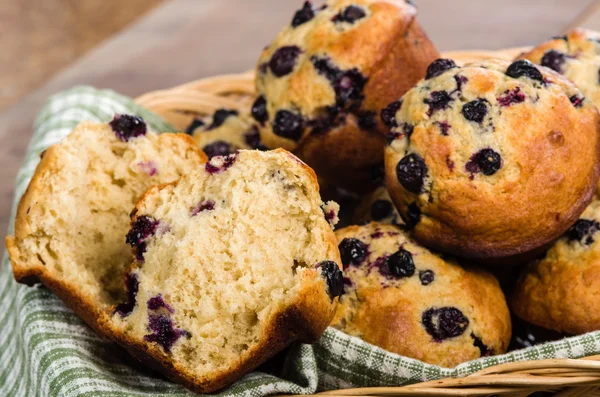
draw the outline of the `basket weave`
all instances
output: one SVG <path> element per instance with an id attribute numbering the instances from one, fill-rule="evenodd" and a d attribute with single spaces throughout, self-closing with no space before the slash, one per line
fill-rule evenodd
<path id="1" fill-rule="evenodd" d="M 560 397 L 600 397 L 600 355 L 576 359 L 554 359 L 520 362 L 497 365 L 463 378 L 450 378 L 399 387 L 379 387 L 348 389 L 320 393 L 317 395 L 346 396 L 503 396 L 525 397 L 537 392 L 551 392 Z M 198 80 L 168 89 L 151 92 L 136 98 L 137 103 L 160 115 L 178 129 L 183 130 L 190 124 L 193 118 L 211 115 L 219 108 L 235 109 L 247 112 L 254 97 L 254 71 L 244 73 L 219 76 Z M 528 48 L 521 47 L 497 51 L 458 51 L 442 53 L 443 57 L 454 59 L 459 65 L 492 57 L 511 60 Z"/>

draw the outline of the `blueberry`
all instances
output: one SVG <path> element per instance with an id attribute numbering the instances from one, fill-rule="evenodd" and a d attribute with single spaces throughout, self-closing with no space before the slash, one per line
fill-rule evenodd
<path id="1" fill-rule="evenodd" d="M 277 135 L 291 140 L 298 141 L 302 137 L 303 129 L 303 121 L 301 116 L 297 114 L 287 110 L 280 110 L 275 114 L 275 119 L 273 123 L 273 132 Z"/>
<path id="2" fill-rule="evenodd" d="M 236 151 L 235 153 L 224 156 L 216 156 L 209 160 L 205 165 L 205 170 L 211 175 L 220 173 L 227 170 L 229 168 L 234 164 L 237 158 L 238 152 Z"/>
<path id="3" fill-rule="evenodd" d="M 185 131 L 185 133 L 192 136 L 196 129 L 205 126 L 205 122 L 203 120 L 196 118 L 194 118 L 190 124 L 188 126 Z"/>
<path id="4" fill-rule="evenodd" d="M 383 123 L 390 128 L 393 128 L 397 126 L 396 113 L 401 108 L 403 101 L 399 100 L 389 104 L 387 107 L 381 110 L 380 117 Z"/>
<path id="5" fill-rule="evenodd" d="M 356 21 L 365 17 L 367 15 L 362 8 L 354 5 L 349 5 L 351 6 L 346 7 L 343 11 L 333 17 L 332 21 L 336 23 L 346 22 L 352 24 Z"/>
<path id="6" fill-rule="evenodd" d="M 260 135 L 257 127 L 254 125 L 251 129 L 244 133 L 243 138 L 244 136 L 244 141 L 248 147 L 259 150 L 263 151 L 267 149 L 260 139 Z"/>
<path id="7" fill-rule="evenodd" d="M 126 142 L 135 137 L 141 136 L 146 134 L 147 130 L 146 124 L 142 118 L 138 116 L 132 115 L 119 115 L 117 114 L 109 124 L 117 137 L 122 141 Z"/>
<path id="8" fill-rule="evenodd" d="M 462 109 L 462 113 L 465 118 L 470 121 L 475 121 L 473 122 L 481 123 L 485 117 L 487 113 L 487 105 L 488 101 L 479 97 L 478 99 L 469 102 L 464 105 Z"/>
<path id="9" fill-rule="evenodd" d="M 159 315 L 149 314 L 149 323 L 148 328 L 152 333 L 144 336 L 144 340 L 148 342 L 155 342 L 162 346 L 165 351 L 170 352 L 172 347 L 180 337 L 185 336 L 189 338 L 192 335 L 187 331 L 180 329 L 174 327 L 171 319 L 164 315 Z"/>
<path id="10" fill-rule="evenodd" d="M 480 351 L 480 356 L 483 357 L 490 356 L 494 355 L 494 351 L 490 348 L 485 345 L 481 339 L 473 333 L 470 335 L 473 340 L 473 345 L 479 349 Z"/>
<path id="11" fill-rule="evenodd" d="M 422 313 L 422 323 L 427 333 L 433 337 L 434 341 L 441 342 L 446 339 L 459 336 L 463 334 L 469 325 L 469 321 L 459 309 L 452 307 L 443 307 L 439 308 L 431 308 Z"/>
<path id="12" fill-rule="evenodd" d="M 520 87 L 515 87 L 514 89 L 505 91 L 501 96 L 497 98 L 499 104 L 504 107 L 523 102 L 525 101 L 525 93 L 521 92 Z"/>
<path id="13" fill-rule="evenodd" d="M 190 216 L 194 216 L 201 212 L 214 210 L 215 204 L 215 202 L 211 200 L 200 201 L 195 207 L 192 208 Z"/>
<path id="14" fill-rule="evenodd" d="M 584 245 L 591 245 L 595 241 L 594 238 L 595 233 L 600 230 L 600 223 L 594 220 L 583 219 L 579 219 L 566 233 L 568 241 L 575 241 L 579 242 Z"/>
<path id="15" fill-rule="evenodd" d="M 136 273 L 127 273 L 125 279 L 126 301 L 122 303 L 117 305 L 114 312 L 119 314 L 123 317 L 128 316 L 133 311 L 135 304 L 136 297 L 139 289 L 139 281 Z"/>
<path id="16" fill-rule="evenodd" d="M 221 140 L 219 140 L 204 146 L 202 149 L 205 153 L 209 159 L 215 156 L 221 156 L 233 153 L 235 150 L 230 144 Z"/>
<path id="17" fill-rule="evenodd" d="M 514 62 L 507 68 L 506 75 L 513 78 L 526 77 L 543 83 L 544 81 L 542 73 L 539 70 L 534 64 L 527 60 L 519 60 Z"/>
<path id="18" fill-rule="evenodd" d="M 446 71 L 458 67 L 453 60 L 449 59 L 437 59 L 428 66 L 425 78 L 427 80 L 436 77 L 440 75 Z"/>
<path id="19" fill-rule="evenodd" d="M 323 57 L 312 56 L 311 61 L 318 73 L 326 77 L 330 82 L 336 94 L 336 104 L 342 108 L 350 101 L 358 101 L 362 99 L 362 91 L 368 79 L 361 74 L 357 68 L 346 70 L 342 70 L 333 64 L 329 58 Z"/>
<path id="20" fill-rule="evenodd" d="M 554 70 L 559 73 L 562 73 L 562 66 L 566 60 L 566 54 L 562 52 L 555 50 L 547 50 L 541 59 L 541 65 L 549 68 Z"/>
<path id="21" fill-rule="evenodd" d="M 371 218 L 376 221 L 382 220 L 392 214 L 393 208 L 392 203 L 387 200 L 377 200 L 372 203 L 371 208 Z"/>
<path id="22" fill-rule="evenodd" d="M 268 114 L 266 106 L 267 104 L 265 99 L 263 96 L 259 96 L 255 101 L 252 106 L 251 113 L 254 119 L 262 125 L 268 120 Z"/>
<path id="23" fill-rule="evenodd" d="M 310 1 L 306 1 L 303 6 L 300 10 L 296 11 L 292 20 L 291 25 L 294 28 L 309 21 L 315 17 L 315 11 Z"/>
<path id="24" fill-rule="evenodd" d="M 230 109 L 219 109 L 215 111 L 215 112 L 212 118 L 212 123 L 204 129 L 207 131 L 220 127 L 226 120 L 229 117 L 238 115 L 238 111 Z"/>
<path id="25" fill-rule="evenodd" d="M 436 123 L 440 128 L 441 135 L 446 136 L 448 136 L 448 132 L 451 127 L 449 123 L 447 121 L 443 121 L 441 122 L 436 122 Z"/>
<path id="26" fill-rule="evenodd" d="M 444 91 L 433 91 L 428 98 L 425 98 L 424 101 L 425 104 L 430 105 L 427 113 L 430 116 L 435 112 L 439 110 L 445 110 L 454 99 L 450 96 L 448 92 Z"/>
<path id="27" fill-rule="evenodd" d="M 415 201 L 408 206 L 405 214 L 400 213 L 402 219 L 408 229 L 413 229 L 420 221 L 421 215 L 421 211 Z"/>
<path id="28" fill-rule="evenodd" d="M 581 107 L 585 98 L 582 96 L 578 95 L 574 95 L 569 98 L 574 107 Z"/>
<path id="29" fill-rule="evenodd" d="M 454 76 L 454 80 L 456 81 L 457 86 L 456 90 L 460 92 L 462 91 L 462 86 L 468 82 L 468 78 L 464 76 L 458 74 Z"/>
<path id="30" fill-rule="evenodd" d="M 368 253 L 368 247 L 365 243 L 358 239 L 354 238 L 344 238 L 338 246 L 344 268 L 345 269 L 349 266 L 360 266 L 365 259 Z"/>
<path id="31" fill-rule="evenodd" d="M 431 270 L 427 270 L 423 271 L 419 271 L 419 278 L 421 282 L 421 284 L 425 286 L 428 285 L 433 282 L 435 278 L 435 273 Z"/>
<path id="32" fill-rule="evenodd" d="M 136 218 L 130 230 L 126 236 L 126 242 L 136 249 L 136 257 L 139 261 L 143 261 L 143 255 L 146 250 L 146 244 L 145 240 L 156 232 L 159 222 L 151 217 L 143 215 Z"/>
<path id="33" fill-rule="evenodd" d="M 408 251 L 403 249 L 399 249 L 398 251 L 389 257 L 386 261 L 388 267 L 391 274 L 397 278 L 402 278 L 411 277 L 415 272 L 415 266 L 413 261 L 412 254 Z"/>
<path id="34" fill-rule="evenodd" d="M 328 287 L 328 294 L 332 300 L 342 294 L 344 285 L 344 281 L 342 272 L 336 263 L 332 261 L 324 261 L 319 264 L 321 271 L 322 276 L 326 279 Z"/>
<path id="35" fill-rule="evenodd" d="M 423 158 L 415 153 L 413 153 L 406 156 L 399 161 L 396 167 L 396 172 L 397 178 L 401 185 L 408 191 L 417 194 L 421 193 L 426 175 L 427 175 L 428 169 Z"/>
<path id="36" fill-rule="evenodd" d="M 295 66 L 297 58 L 300 54 L 302 52 L 300 48 L 296 46 L 285 46 L 276 50 L 272 56 L 269 62 L 269 67 L 273 74 L 278 77 L 281 77 L 291 73 Z"/>
<path id="37" fill-rule="evenodd" d="M 481 172 L 485 175 L 489 176 L 495 174 L 502 166 L 502 159 L 500 155 L 493 150 L 488 148 L 480 151 L 473 155 L 470 160 L 466 165 L 466 170 L 472 174 L 476 173 Z"/>
<path id="38" fill-rule="evenodd" d="M 158 295 L 151 297 L 147 302 L 147 306 L 148 310 L 156 311 L 162 308 L 165 308 L 168 312 L 172 313 L 174 312 L 173 308 L 169 305 L 168 305 L 160 293 Z"/>

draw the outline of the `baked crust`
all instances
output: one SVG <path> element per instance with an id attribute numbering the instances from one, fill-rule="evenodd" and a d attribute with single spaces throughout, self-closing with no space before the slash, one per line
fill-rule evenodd
<path id="1" fill-rule="evenodd" d="M 263 51 L 259 59 L 256 79 L 257 93 L 266 99 L 269 118 L 261 128 L 261 137 L 266 146 L 271 148 L 282 147 L 295 153 L 317 171 L 318 175 L 341 187 L 360 192 L 372 190 L 381 181 L 374 177 L 383 162 L 382 150 L 384 146 L 387 129 L 379 117 L 380 110 L 405 92 L 424 75 L 427 67 L 439 54 L 416 20 L 416 8 L 404 1 L 357 0 L 335 0 L 327 2 L 327 8 L 318 10 L 313 19 L 296 27 L 286 26 L 273 43 Z M 367 81 L 360 90 L 360 99 L 340 103 L 329 80 L 316 70 L 312 60 L 313 55 L 328 60 L 332 66 L 344 71 L 355 70 Z M 268 70 L 267 64 L 277 49 L 291 44 L 298 45 L 302 52 L 293 71 L 279 78 Z M 278 110 L 290 110 L 303 116 L 302 138 L 296 140 L 286 138 L 273 133 L 273 120 Z M 353 23 L 336 23 L 331 20 L 348 6 L 361 7 L 367 15 Z M 334 107 L 337 112 L 328 120 L 322 120 Z"/>
<path id="2" fill-rule="evenodd" d="M 600 244 L 597 224 L 586 230 L 576 223 L 581 233 L 570 231 L 556 242 L 542 259 L 531 262 L 522 272 L 510 299 L 511 307 L 517 316 L 530 323 L 549 329 L 570 334 L 580 334 L 600 329 L 600 304 L 597 299 L 598 287 L 600 283 Z M 600 221 L 600 202 L 594 200 L 582 215 L 581 220 L 596 222 Z M 573 238 L 582 236 L 580 240 Z"/>
<path id="3" fill-rule="evenodd" d="M 502 61 L 487 61 L 481 63 L 452 68 L 438 76 L 420 83 L 404 97 L 404 106 L 395 114 L 399 126 L 393 130 L 394 138 L 386 150 L 386 181 L 391 197 L 406 220 L 410 205 L 419 207 L 420 217 L 414 228 L 415 238 L 428 247 L 488 263 L 514 264 L 558 238 L 574 223 L 590 201 L 600 174 L 599 113 L 591 101 L 584 100 L 575 105 L 570 102 L 582 96 L 577 88 L 557 73 L 545 68 L 539 68 L 544 80 L 543 84 L 525 77 L 513 79 L 504 74 L 510 63 Z M 417 153 L 428 167 L 419 194 L 409 191 L 399 182 L 396 170 L 398 162 L 410 153 Z M 456 90 L 456 75 L 467 78 L 459 95 L 452 92 L 449 110 L 431 112 L 426 102 L 433 91 Z M 494 150 L 501 159 L 500 167 L 486 175 L 475 167 L 472 173 L 468 168 L 476 154 L 485 150 Z M 486 101 L 487 112 L 481 123 L 469 122 L 460 111 L 466 102 L 480 100 Z M 516 93 L 522 95 L 522 100 L 502 105 L 497 98 Z M 440 132 L 441 117 L 446 117 L 450 129 L 445 133 Z M 407 136 L 402 130 L 405 122 L 414 125 L 414 131 Z"/>

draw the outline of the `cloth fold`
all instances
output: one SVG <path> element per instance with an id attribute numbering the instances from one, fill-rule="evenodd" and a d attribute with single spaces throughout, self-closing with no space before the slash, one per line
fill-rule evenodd
<path id="1" fill-rule="evenodd" d="M 16 283 L 13 278 L 9 258 L 5 252 L 0 271 L 0 396 L 173 396 L 185 396 L 194 394 L 146 369 L 113 343 L 100 338 L 57 298 L 42 286 L 28 287 Z M 483 358 L 464 363 L 453 369 L 442 368 L 391 353 L 329 327 L 319 342 L 312 345 L 299 344 L 292 346 L 272 360 L 215 395 L 257 397 L 276 394 L 311 394 L 322 390 L 374 386 L 397 386 L 449 377 L 463 377 L 499 363 L 555 358 L 576 358 L 600 354 L 600 331 L 561 340 L 498 356 Z M 98 90 L 91 87 L 77 87 L 52 96 L 36 119 L 32 140 L 17 178 L 9 233 L 13 230 L 15 209 L 32 176 L 42 151 L 61 140 L 81 121 L 105 122 L 111 120 L 115 113 L 137 114 L 145 120 L 150 129 L 159 132 L 173 132 L 174 128 L 158 116 L 139 106 L 130 99 L 109 90 Z"/>

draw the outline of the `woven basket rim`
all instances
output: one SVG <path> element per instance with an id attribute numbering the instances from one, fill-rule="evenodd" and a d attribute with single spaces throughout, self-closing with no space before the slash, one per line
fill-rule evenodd
<path id="1" fill-rule="evenodd" d="M 557 396 L 567 397 L 600 395 L 600 355 L 576 359 L 553 359 L 513 362 L 492 366 L 463 378 L 449 378 L 396 387 L 374 387 L 334 390 L 315 394 L 321 396 L 483 396 L 497 395 L 521 397 L 537 391 L 560 391 Z M 240 98 L 254 95 L 254 71 L 247 71 L 242 73 L 216 76 L 200 79 L 170 88 L 146 93 L 135 99 L 136 103 L 160 115 L 178 129 L 184 130 L 194 117 L 200 117 L 212 114 L 217 108 L 226 107 L 236 109 L 248 108 L 249 102 Z M 501 50 L 467 50 L 443 52 L 442 57 L 454 59 L 458 64 L 474 62 L 489 58 L 511 60 L 531 47 L 515 47 Z"/>

